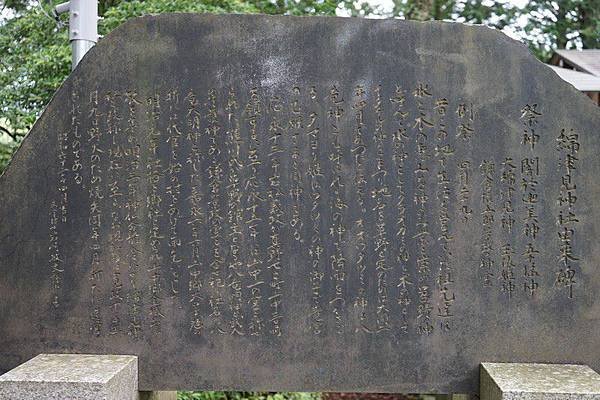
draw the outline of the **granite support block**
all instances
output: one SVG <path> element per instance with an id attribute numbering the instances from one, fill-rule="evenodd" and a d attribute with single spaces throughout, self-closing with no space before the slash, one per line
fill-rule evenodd
<path id="1" fill-rule="evenodd" d="M 138 368 L 137 357 L 120 355 L 88 355 L 66 354 L 41 354 L 8 372 L 0 377 L 0 400 L 28 399 L 49 400 L 138 400 Z"/>
<path id="2" fill-rule="evenodd" d="M 481 400 L 600 400 L 600 375 L 589 367 L 584 365 L 521 363 L 482 363 L 480 369 L 480 390 Z"/>

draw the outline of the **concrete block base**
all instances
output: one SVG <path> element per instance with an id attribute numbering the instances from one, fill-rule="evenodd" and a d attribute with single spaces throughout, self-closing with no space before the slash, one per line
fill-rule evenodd
<path id="1" fill-rule="evenodd" d="M 28 399 L 45 400 L 138 400 L 138 375 L 137 356 L 107 355 L 44 354 L 41 354 L 5 374 L 0 377 L 0 400 Z"/>
<path id="2" fill-rule="evenodd" d="M 480 390 L 481 400 L 600 400 L 600 375 L 587 366 L 581 365 L 546 364 L 498 363 L 482 363 L 480 370 Z"/>

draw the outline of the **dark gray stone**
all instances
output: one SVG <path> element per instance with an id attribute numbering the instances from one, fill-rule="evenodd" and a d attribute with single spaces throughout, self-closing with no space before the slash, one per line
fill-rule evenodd
<path id="1" fill-rule="evenodd" d="M 63 85 L 20 148 L 0 182 L 0 366 L 5 371 L 41 352 L 77 352 L 139 355 L 141 390 L 203 389 L 286 390 L 474 393 L 478 387 L 478 364 L 483 361 L 583 363 L 600 370 L 600 255 L 594 243 L 599 230 L 600 114 L 593 104 L 533 57 L 525 47 L 490 29 L 449 23 L 417 23 L 394 20 L 179 14 L 147 17 L 128 22 L 98 44 Z"/>

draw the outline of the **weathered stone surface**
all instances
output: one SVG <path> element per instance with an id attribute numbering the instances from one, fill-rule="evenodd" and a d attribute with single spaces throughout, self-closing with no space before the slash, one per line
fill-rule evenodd
<path id="1" fill-rule="evenodd" d="M 481 400 L 600 400 L 600 375 L 586 365 L 551 364 L 500 363 L 482 363 L 480 372 L 481 388 Z"/>
<path id="2" fill-rule="evenodd" d="M 593 241 L 599 234 L 600 114 L 593 104 L 534 58 L 525 47 L 490 29 L 457 24 L 348 19 L 174 14 L 143 18 L 125 24 L 99 43 L 64 84 L 24 142 L 0 183 L 0 368 L 7 370 L 41 352 L 139 354 L 141 390 L 212 389 L 470 393 L 478 390 L 478 364 L 484 360 L 583 363 L 600 370 L 600 254 Z"/>
<path id="3" fill-rule="evenodd" d="M 0 377 L 0 400 L 30 399 L 47 400 L 138 400 L 138 395 L 137 387 L 138 377 L 137 356 L 107 355 L 41 354 L 10 371 Z"/>

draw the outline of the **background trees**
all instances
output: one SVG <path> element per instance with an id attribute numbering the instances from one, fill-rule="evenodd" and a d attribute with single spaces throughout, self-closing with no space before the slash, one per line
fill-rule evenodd
<path id="1" fill-rule="evenodd" d="M 521 8 L 506 0 L 100 0 L 99 10 L 104 19 L 100 24 L 100 34 L 106 34 L 129 18 L 151 13 L 172 12 L 255 13 L 304 15 L 308 14 L 395 17 L 419 20 L 448 20 L 489 25 L 501 29 L 509 27 L 525 41 L 539 58 L 545 61 L 555 48 L 600 48 L 600 0 L 528 0 Z M 55 91 L 70 72 L 70 50 L 67 35 L 66 14 L 58 22 L 50 15 L 54 5 L 64 0 L 0 0 L 0 172 L 4 169 L 11 155 Z M 392 6 L 386 8 L 380 6 L 386 1 Z"/>
<path id="2" fill-rule="evenodd" d="M 548 59 L 554 49 L 573 48 L 577 47 L 587 49 L 600 48 L 600 0 L 530 0 L 523 9 L 523 13 L 528 16 L 527 23 L 524 28 L 530 47 L 538 57 L 544 60 Z"/>

